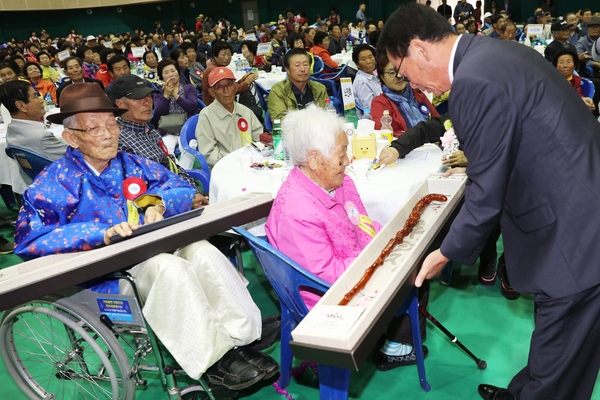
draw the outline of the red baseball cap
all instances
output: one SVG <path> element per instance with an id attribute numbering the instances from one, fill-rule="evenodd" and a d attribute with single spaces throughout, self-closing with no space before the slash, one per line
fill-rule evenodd
<path id="1" fill-rule="evenodd" d="M 210 75 L 209 76 L 209 87 L 213 87 L 215 84 L 224 79 L 230 79 L 235 81 L 235 77 L 233 71 L 230 69 L 226 67 L 218 67 L 211 71 Z"/>

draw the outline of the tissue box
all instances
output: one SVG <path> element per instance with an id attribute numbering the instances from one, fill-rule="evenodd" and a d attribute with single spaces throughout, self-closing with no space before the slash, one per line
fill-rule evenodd
<path id="1" fill-rule="evenodd" d="M 372 160 L 372 159 L 376 158 L 377 154 L 376 138 L 374 134 L 366 136 L 355 135 L 352 142 L 352 150 L 354 158 L 357 159 L 367 158 Z"/>

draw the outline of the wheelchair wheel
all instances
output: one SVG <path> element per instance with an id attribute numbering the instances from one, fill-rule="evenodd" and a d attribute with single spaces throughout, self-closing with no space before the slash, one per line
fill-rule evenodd
<path id="1" fill-rule="evenodd" d="M 47 296 L 42 299 L 27 303 L 5 312 L 0 321 L 0 353 L 7 370 L 20 389 L 31 399 L 99 399 L 130 400 L 135 398 L 135 383 L 131 377 L 131 367 L 125 352 L 111 331 L 100 322 L 97 316 L 70 299 L 56 296 Z"/>

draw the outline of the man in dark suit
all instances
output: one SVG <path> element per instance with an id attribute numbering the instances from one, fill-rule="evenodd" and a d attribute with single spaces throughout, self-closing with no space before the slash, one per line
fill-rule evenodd
<path id="1" fill-rule="evenodd" d="M 508 19 L 512 19 L 514 12 L 514 5 L 509 1 L 511 0 L 504 0 L 503 8 L 506 12 L 507 16 Z"/>
<path id="2" fill-rule="evenodd" d="M 529 47 L 506 41 L 492 41 L 472 35 L 457 37 L 439 14 L 422 5 L 408 2 L 399 8 L 388 20 L 380 36 L 379 47 L 386 49 L 391 62 L 411 84 L 439 95 L 452 87 L 449 103 L 449 111 L 461 146 L 469 162 L 464 204 L 440 248 L 428 255 L 415 282 L 418 287 L 427 279 L 435 276 L 450 259 L 465 264 L 473 264 L 489 233 L 498 221 L 502 226 L 507 271 L 512 285 L 518 292 L 535 294 L 535 324 L 527 366 L 514 377 L 507 389 L 486 385 L 479 385 L 479 394 L 485 399 L 590 399 L 600 367 L 600 249 L 597 241 L 600 231 L 600 126 L 576 93 L 554 67 Z M 480 65 L 501 53 L 504 62 Z"/>
<path id="3" fill-rule="evenodd" d="M 447 0 L 442 0 L 442 4 L 437 8 L 437 12 L 441 14 L 446 19 L 450 19 L 448 18 L 452 17 L 452 10 L 451 6 L 447 5 Z"/>

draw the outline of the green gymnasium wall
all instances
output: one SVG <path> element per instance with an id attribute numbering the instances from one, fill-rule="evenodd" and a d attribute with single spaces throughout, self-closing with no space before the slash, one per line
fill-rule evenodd
<path id="1" fill-rule="evenodd" d="M 217 19 L 225 14 L 234 23 L 240 25 L 242 21 L 241 7 L 239 0 L 234 0 L 230 3 L 226 0 L 203 1 L 199 0 L 177 0 L 164 2 L 121 6 L 122 12 L 117 12 L 117 6 L 91 9 L 93 14 L 87 14 L 87 9 L 76 9 L 45 11 L 28 11 L 0 12 L 0 43 L 14 37 L 19 41 L 28 38 L 31 30 L 35 30 L 38 34 L 41 29 L 46 29 L 53 37 L 58 36 L 65 37 L 73 27 L 80 33 L 84 35 L 112 32 L 116 33 L 130 31 L 139 28 L 147 32 L 153 28 L 155 21 L 161 21 L 163 28 L 170 28 L 173 20 L 184 20 L 187 28 L 193 28 L 196 14 L 214 15 Z M 317 14 L 328 15 L 330 6 L 335 6 L 343 20 L 354 20 L 359 1 L 351 1 L 331 0 L 325 3 L 321 0 L 257 0 L 260 21 L 276 20 L 280 13 L 284 14 L 287 5 L 293 6 L 296 13 L 302 10 L 306 11 L 308 19 L 313 22 Z M 401 4 L 410 0 L 367 0 L 367 18 L 379 19 L 387 17 Z M 532 13 L 539 0 L 513 0 L 517 11 L 515 21 L 525 21 Z M 598 5 L 593 6 L 590 0 L 570 0 L 569 3 L 557 1 L 557 13 L 559 14 L 585 7 L 590 7 L 595 11 L 600 11 Z M 468 0 L 474 4 L 474 0 Z"/>

